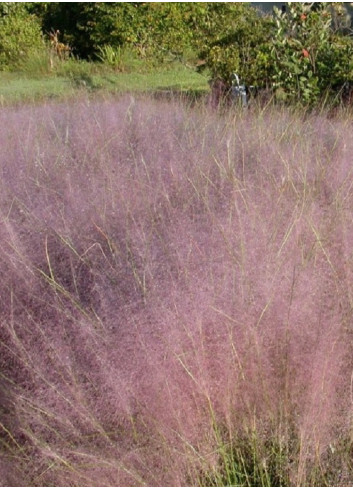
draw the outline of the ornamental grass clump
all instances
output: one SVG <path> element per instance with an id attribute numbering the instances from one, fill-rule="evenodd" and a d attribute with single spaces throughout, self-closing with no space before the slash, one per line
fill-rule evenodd
<path id="1" fill-rule="evenodd" d="M 351 121 L 343 116 L 329 120 L 323 115 L 300 115 L 274 108 L 259 112 L 219 114 L 198 106 L 126 96 L 116 100 L 89 101 L 3 109 L 0 115 L 0 139 L 3 150 L 0 156 L 1 327 L 0 481 L 7 485 L 347 485 L 353 478 L 351 461 L 352 367 L 352 214 Z"/>

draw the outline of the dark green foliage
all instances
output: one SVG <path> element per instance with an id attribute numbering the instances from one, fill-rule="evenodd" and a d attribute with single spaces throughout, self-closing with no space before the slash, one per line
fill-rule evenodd
<path id="1" fill-rule="evenodd" d="M 180 47 L 184 48 L 190 41 L 188 25 L 185 19 L 190 8 L 185 4 L 173 4 L 117 3 L 74 2 L 70 3 L 49 3 L 43 12 L 43 30 L 59 29 L 63 35 L 63 40 L 71 45 L 75 54 L 81 57 L 94 59 L 99 53 L 99 48 L 105 45 L 109 45 L 115 48 L 129 46 L 135 48 L 140 55 L 144 55 L 148 52 L 154 54 L 169 50 L 180 52 Z"/>
<path id="2" fill-rule="evenodd" d="M 164 54 L 169 53 L 180 55 L 187 49 L 192 47 L 196 24 L 201 20 L 205 10 L 200 3 L 117 3 L 73 2 L 71 3 L 47 3 L 40 11 L 44 31 L 48 32 L 52 29 L 59 29 L 63 36 L 63 40 L 71 45 L 75 53 L 81 57 L 94 59 L 99 53 L 99 48 L 105 45 L 109 45 L 115 48 L 128 46 L 133 48 L 142 56 L 151 55 L 160 57 Z M 38 6 L 33 7 L 38 13 Z"/>

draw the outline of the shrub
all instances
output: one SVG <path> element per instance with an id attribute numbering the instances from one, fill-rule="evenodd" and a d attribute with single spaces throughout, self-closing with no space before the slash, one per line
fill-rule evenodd
<path id="1" fill-rule="evenodd" d="M 266 86 L 271 76 L 271 68 L 267 48 L 269 40 L 272 34 L 272 21 L 270 17 L 262 17 L 256 9 L 244 3 L 232 4 L 222 3 L 217 3 L 209 5 L 209 13 L 200 19 L 198 36 L 196 38 L 201 58 L 205 60 L 213 79 L 219 78 L 230 85 L 232 73 L 236 72 L 247 84 L 255 84 L 259 86 Z"/>
<path id="2" fill-rule="evenodd" d="M 1 9 L 0 16 L 0 69 L 7 70 L 16 68 L 32 55 L 45 52 L 46 48 L 42 37 L 40 24 L 37 18 L 26 11 L 25 5 L 17 3 L 12 4 L 4 3 Z"/>
<path id="3" fill-rule="evenodd" d="M 255 85 L 260 88 L 271 88 L 275 93 L 278 100 L 305 105 L 314 105 L 327 96 L 336 96 L 342 87 L 352 82 L 353 78 L 352 62 L 353 44 L 351 36 L 347 34 L 347 25 L 344 8 L 341 3 L 325 2 L 308 3 L 288 2 L 285 13 L 275 7 L 273 17 L 269 16 L 260 17 L 255 9 L 239 4 L 232 6 L 215 4 L 214 8 L 220 14 L 210 22 L 209 31 L 205 30 L 204 46 L 200 51 L 200 56 L 205 60 L 214 80 L 221 79 L 229 88 L 231 81 L 231 73 L 236 72 L 247 85 Z"/>
<path id="4" fill-rule="evenodd" d="M 274 66 L 274 87 L 283 91 L 285 98 L 290 101 L 314 104 L 328 90 L 333 87 L 340 87 L 346 82 L 351 81 L 353 76 L 352 65 L 353 44 L 351 38 L 334 29 L 333 15 L 339 16 L 341 12 L 341 6 L 329 2 L 310 5 L 297 3 L 289 4 L 286 13 L 282 13 L 276 8 L 276 31 L 272 44 L 272 55 Z"/>

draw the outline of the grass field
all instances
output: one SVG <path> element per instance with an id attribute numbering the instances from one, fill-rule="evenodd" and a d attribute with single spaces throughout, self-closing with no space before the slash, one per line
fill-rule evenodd
<path id="1" fill-rule="evenodd" d="M 353 215 L 352 120 L 349 116 L 304 115 L 275 107 L 240 112 L 212 110 L 201 103 L 189 104 L 136 94 L 98 100 L 85 95 L 74 101 L 59 101 L 3 107 L 0 113 L 0 244 L 1 293 L 0 298 L 0 480 L 3 485 L 114 485 L 350 486 L 353 482 L 352 448 Z M 158 78 L 158 88 L 171 80 L 167 74 L 165 82 Z"/>
<path id="2" fill-rule="evenodd" d="M 133 92 L 137 93 L 167 90 L 176 92 L 200 94 L 206 93 L 209 89 L 207 74 L 201 75 L 194 70 L 181 65 L 175 65 L 170 67 L 152 71 L 138 72 L 116 73 L 111 70 L 94 68 L 93 64 L 76 62 L 64 64 L 57 76 L 51 75 L 42 76 L 20 73 L 0 73 L 0 105 L 10 105 L 14 103 L 44 101 L 42 100 L 71 98 L 87 94 L 117 94 L 127 92 Z"/>

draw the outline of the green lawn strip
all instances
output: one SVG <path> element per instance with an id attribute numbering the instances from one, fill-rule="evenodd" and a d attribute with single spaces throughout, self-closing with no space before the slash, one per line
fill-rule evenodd
<path id="1" fill-rule="evenodd" d="M 144 73 L 135 73 L 137 74 L 124 73 L 114 76 L 113 81 L 118 89 L 124 90 L 128 87 L 132 90 L 140 91 L 159 90 L 169 90 L 167 89 L 184 91 L 193 90 L 200 90 L 207 91 L 208 87 L 207 78 L 191 70 L 172 70 L 146 74 Z"/>
<path id="2" fill-rule="evenodd" d="M 3 74 L 0 74 L 0 101 L 1 105 L 7 105 L 12 103 L 25 102 L 51 98 L 58 98 L 73 95 L 74 89 L 70 81 L 62 78 L 52 77 L 47 77 L 40 79 L 30 79 L 22 76 L 14 77 L 3 76 Z"/>
<path id="3" fill-rule="evenodd" d="M 178 92 L 206 93 L 209 87 L 207 77 L 187 68 L 176 68 L 178 69 L 165 70 L 147 73 L 110 73 L 104 72 L 95 74 L 83 73 L 69 75 L 65 77 L 53 76 L 44 76 L 40 78 L 27 77 L 23 74 L 7 73 L 0 73 L 0 105 L 6 105 L 21 102 L 35 101 L 44 99 L 73 97 L 79 91 L 116 93 L 160 91 L 167 90 Z"/>

